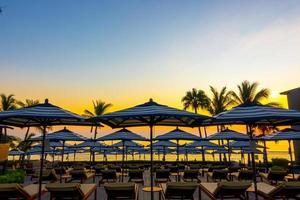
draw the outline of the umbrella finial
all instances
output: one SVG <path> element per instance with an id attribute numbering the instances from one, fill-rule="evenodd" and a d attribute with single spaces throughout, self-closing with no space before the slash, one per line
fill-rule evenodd
<path id="1" fill-rule="evenodd" d="M 45 100 L 45 104 L 48 104 L 49 103 L 49 99 L 47 97 Z"/>
<path id="2" fill-rule="evenodd" d="M 153 102 L 153 99 L 151 98 L 150 97 L 149 102 Z"/>

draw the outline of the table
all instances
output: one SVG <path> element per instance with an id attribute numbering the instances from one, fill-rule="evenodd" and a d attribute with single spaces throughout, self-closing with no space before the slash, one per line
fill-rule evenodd
<path id="1" fill-rule="evenodd" d="M 162 190 L 162 188 L 160 187 L 154 186 L 153 188 L 153 192 L 158 192 L 159 194 L 159 200 L 161 200 Z M 144 187 L 142 190 L 142 191 L 147 192 L 151 192 L 151 187 Z"/>

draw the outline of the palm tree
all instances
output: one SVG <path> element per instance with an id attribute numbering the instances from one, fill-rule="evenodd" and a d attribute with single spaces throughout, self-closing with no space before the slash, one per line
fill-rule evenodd
<path id="1" fill-rule="evenodd" d="M 210 85 L 210 89 L 212 93 L 212 97 L 209 99 L 209 103 L 206 109 L 210 112 L 211 115 L 215 115 L 225 111 L 227 110 L 229 106 L 231 106 L 234 102 L 232 98 L 231 97 L 231 93 L 230 91 L 228 92 L 226 87 L 223 87 L 220 92 L 215 88 L 211 86 Z"/>
<path id="2" fill-rule="evenodd" d="M 0 105 L 0 111 L 3 111 L 16 109 L 16 103 L 17 103 L 16 99 L 15 99 L 13 94 L 11 94 L 7 96 L 5 94 L 1 94 L 0 96 L 1 100 Z"/>
<path id="3" fill-rule="evenodd" d="M 21 108 L 33 106 L 39 104 L 39 100 L 27 99 L 26 98 L 25 102 L 19 101 L 17 102 L 18 106 L 22 107 Z"/>
<path id="4" fill-rule="evenodd" d="M 208 98 L 203 90 L 198 90 L 195 88 L 194 87 L 191 91 L 187 91 L 186 94 L 181 100 L 183 104 L 184 108 L 184 110 L 187 110 L 189 108 L 193 109 L 196 114 L 197 114 L 199 109 L 206 109 L 209 104 L 209 98 Z M 202 135 L 200 127 L 198 128 L 199 132 L 199 136 L 202 137 Z"/>
<path id="5" fill-rule="evenodd" d="M 26 152 L 29 150 L 34 142 L 35 141 L 30 140 L 36 135 L 33 133 L 29 133 L 31 134 L 26 134 L 23 140 L 20 141 L 16 148 L 21 151 Z M 25 157 L 25 155 L 24 154 L 21 158 L 20 157 L 21 161 L 23 161 Z"/>
<path id="6" fill-rule="evenodd" d="M 104 103 L 106 102 L 99 100 L 95 100 L 97 101 L 92 101 L 93 105 L 93 111 L 88 110 L 84 110 L 84 112 L 83 116 L 86 117 L 92 117 L 99 116 L 105 114 L 110 107 L 112 107 L 112 104 L 110 103 Z M 96 138 L 97 133 L 95 129 L 94 139 L 96 139 Z"/>
<path id="7" fill-rule="evenodd" d="M 258 89 L 259 84 L 256 82 L 250 83 L 250 82 L 246 80 L 247 81 L 243 81 L 240 85 L 236 86 L 238 87 L 238 93 L 231 91 L 231 94 L 235 103 L 236 104 L 240 105 L 241 104 L 262 104 L 262 100 L 268 99 L 270 95 L 270 90 L 266 88 L 260 89 L 262 90 L 257 91 Z M 275 106 L 279 106 L 279 104 L 274 102 L 272 102 L 265 105 Z"/>

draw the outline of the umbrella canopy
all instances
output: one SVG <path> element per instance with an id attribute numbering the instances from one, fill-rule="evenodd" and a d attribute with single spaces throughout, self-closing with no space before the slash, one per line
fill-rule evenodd
<path id="1" fill-rule="evenodd" d="M 229 144 L 230 148 L 235 149 L 245 149 L 249 148 L 249 149 L 251 148 L 251 144 L 250 141 L 233 141 L 235 142 L 230 142 Z M 256 143 L 253 144 L 255 144 L 255 148 L 263 148 L 265 147 Z"/>
<path id="2" fill-rule="evenodd" d="M 250 137 L 250 140 L 252 140 L 253 136 L 251 128 L 254 125 L 260 124 L 267 125 L 288 125 L 300 122 L 300 112 L 293 110 L 286 109 L 256 104 L 250 103 L 252 104 L 243 104 L 235 107 L 230 110 L 221 113 L 217 115 L 212 117 L 212 122 L 216 124 L 243 124 L 247 125 L 247 133 Z M 254 151 L 251 155 L 252 159 L 252 164 L 254 176 L 252 177 L 256 177 L 255 162 L 254 155 Z M 253 179 L 255 191 L 255 199 L 258 199 L 257 190 L 257 182 L 256 178 Z M 197 122 L 200 124 L 202 122 Z"/>
<path id="3" fill-rule="evenodd" d="M 122 146 L 129 147 L 139 147 L 143 146 L 135 142 L 131 141 L 124 141 L 124 144 L 121 140 L 121 142 L 116 143 L 110 146 L 113 147 L 124 147 Z"/>
<path id="4" fill-rule="evenodd" d="M 19 156 L 24 154 L 24 152 L 16 149 L 12 149 L 14 150 L 10 150 L 8 154 L 8 155 L 13 156 Z"/>
<path id="5" fill-rule="evenodd" d="M 65 146 L 62 142 L 58 141 L 50 141 L 49 143 L 49 147 L 55 148 L 60 147 L 66 146 L 66 147 L 70 145 L 65 144 Z M 43 144 L 37 144 L 32 146 L 33 148 L 40 147 L 41 149 L 42 145 Z"/>
<path id="6" fill-rule="evenodd" d="M 281 125 L 294 123 L 300 121 L 300 112 L 295 110 L 281 108 L 270 106 L 254 104 L 243 104 L 233 108 L 230 110 L 221 113 L 217 115 L 213 116 L 212 121 L 214 123 L 218 122 L 218 124 L 222 123 L 226 124 L 233 123 L 262 124 L 271 125 L 269 124 L 276 125 Z"/>
<path id="7" fill-rule="evenodd" d="M 87 126 L 85 125 L 91 126 L 96 124 L 90 122 L 86 122 L 85 119 L 81 116 L 71 112 L 63 109 L 57 106 L 50 104 L 46 98 L 45 103 L 39 104 L 32 106 L 19 109 L 4 111 L 0 113 L 0 120 L 1 124 L 12 126 L 21 127 L 43 126 L 66 125 L 76 125 Z"/>
<path id="8" fill-rule="evenodd" d="M 225 130 L 218 132 L 207 137 L 209 138 L 206 139 L 211 140 L 248 140 L 250 139 L 248 135 L 237 132 L 229 129 L 225 129 Z"/>
<path id="9" fill-rule="evenodd" d="M 171 126 L 191 126 L 197 120 L 202 120 L 210 118 L 207 116 L 196 114 L 193 113 L 159 104 L 150 99 L 149 102 L 126 109 L 114 112 L 91 118 L 91 120 L 95 121 L 99 121 L 104 123 L 114 128 L 122 127 L 141 126 L 149 126 L 150 124 L 154 125 Z"/>
<path id="10" fill-rule="evenodd" d="M 156 141 L 153 145 L 153 148 L 157 148 L 170 147 L 177 147 L 177 144 L 173 142 L 166 140 L 161 140 L 157 142 Z"/>
<path id="11" fill-rule="evenodd" d="M 159 104 L 150 99 L 149 102 L 126 109 L 114 112 L 91 118 L 91 120 L 95 121 L 99 121 L 110 126 L 114 128 L 122 127 L 145 126 L 149 126 L 150 130 L 150 172 L 151 200 L 154 200 L 153 187 L 154 178 L 153 175 L 153 156 L 152 152 L 153 132 L 153 126 L 159 125 L 164 126 L 185 126 L 189 127 L 194 125 L 192 124 L 197 120 L 201 121 L 202 120 L 210 118 L 204 115 L 200 115 L 185 111 Z"/>
<path id="12" fill-rule="evenodd" d="M 201 138 L 195 135 L 184 131 L 177 128 L 174 130 L 169 132 L 162 135 L 157 136 L 157 137 L 153 139 L 155 140 L 201 140 Z"/>
<path id="13" fill-rule="evenodd" d="M 42 146 L 40 170 L 39 187 L 39 191 L 38 198 L 41 199 L 42 181 L 42 173 L 44 164 L 44 143 L 46 135 L 46 129 L 48 126 L 61 125 L 94 125 L 94 123 L 86 122 L 85 119 L 81 116 L 71 112 L 63 109 L 57 106 L 50 104 L 46 98 L 45 103 L 39 104 L 32 106 L 19 109 L 0 112 L 0 123 L 6 125 L 21 127 L 43 126 L 43 136 L 42 140 L 43 142 Z"/>
<path id="14" fill-rule="evenodd" d="M 254 149 L 254 150 L 250 148 L 245 148 L 241 151 L 243 151 L 243 153 L 251 154 L 253 152 L 255 154 L 263 154 L 263 152 L 257 149 Z"/>
<path id="15" fill-rule="evenodd" d="M 0 129 L 13 129 L 13 127 L 8 126 L 0 124 Z"/>
<path id="16" fill-rule="evenodd" d="M 34 147 L 36 148 L 32 148 L 24 153 L 27 155 L 41 155 L 42 153 L 42 148 L 40 147 Z M 54 150 L 52 148 L 51 150 L 45 151 L 44 154 L 54 154 Z"/>
<path id="17" fill-rule="evenodd" d="M 73 148 L 84 148 L 89 147 L 96 148 L 94 147 L 98 148 L 107 147 L 107 146 L 96 141 L 92 139 L 89 139 L 79 144 L 73 146 Z"/>
<path id="18" fill-rule="evenodd" d="M 100 141 L 117 140 L 135 140 L 144 141 L 148 140 L 148 139 L 144 137 L 130 131 L 124 128 L 122 129 L 107 135 L 101 137 L 96 140 Z"/>
<path id="19" fill-rule="evenodd" d="M 300 130 L 293 129 L 289 128 L 288 128 L 286 129 L 285 129 L 281 131 L 273 133 L 272 135 L 266 136 L 261 137 L 260 139 L 271 140 L 300 140 Z"/>
<path id="20" fill-rule="evenodd" d="M 51 133 L 47 134 L 45 139 L 51 141 L 84 141 L 89 139 L 79 134 L 69 130 L 65 127 L 64 129 Z M 43 139 L 43 137 L 41 136 L 33 138 L 30 140 L 37 141 L 42 141 Z"/>
<path id="21" fill-rule="evenodd" d="M 201 140 L 203 141 L 195 141 L 186 145 L 186 147 L 206 147 L 206 149 L 209 149 L 211 147 L 219 147 L 219 145 L 213 143 L 205 140 Z"/>

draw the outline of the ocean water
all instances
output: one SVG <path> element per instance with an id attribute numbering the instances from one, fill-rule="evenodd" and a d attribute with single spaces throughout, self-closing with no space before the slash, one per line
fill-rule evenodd
<path id="1" fill-rule="evenodd" d="M 89 161 L 90 159 L 90 154 L 88 153 L 77 153 L 74 159 L 74 154 L 65 155 L 64 158 L 65 161 L 78 161 Z M 268 159 L 270 162 L 274 158 L 284 158 L 289 160 L 290 158 L 288 151 L 268 151 Z M 191 161 L 201 161 L 202 159 L 202 154 L 188 154 L 187 157 L 184 155 L 179 155 L 179 160 L 184 161 L 188 160 Z M 127 155 L 125 159 L 126 160 L 130 161 L 131 160 L 150 160 L 150 154 L 135 154 L 134 156 L 130 155 Z M 230 155 L 231 161 L 246 163 L 247 163 L 248 158 L 246 154 L 244 158 L 242 158 L 240 153 L 234 153 Z M 219 154 L 215 154 L 213 157 L 213 154 L 205 154 L 205 159 L 208 161 L 219 161 Z M 120 161 L 122 160 L 122 156 L 123 155 L 120 154 L 116 155 L 107 155 L 107 160 L 110 161 Z M 166 157 L 166 161 L 175 161 L 177 157 L 176 154 L 167 154 Z M 264 155 L 260 154 L 255 156 L 256 161 L 259 162 L 259 161 L 263 162 L 263 156 Z M 95 161 L 102 161 L 105 159 L 103 155 L 99 155 L 97 154 L 95 159 L 97 160 Z M 163 155 L 154 154 L 154 160 L 161 160 L 163 159 Z M 41 156 L 35 155 L 34 156 L 30 156 L 29 159 L 34 160 L 39 160 Z M 61 156 L 56 156 L 55 155 L 54 160 L 61 160 Z M 47 160 L 52 161 L 54 157 L 50 156 L 47 156 Z M 11 160 L 14 158 L 11 156 L 9 156 L 9 160 Z M 19 159 L 15 156 L 15 160 Z"/>

